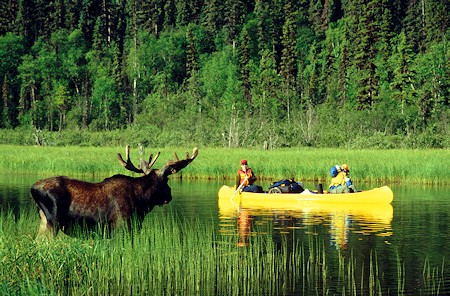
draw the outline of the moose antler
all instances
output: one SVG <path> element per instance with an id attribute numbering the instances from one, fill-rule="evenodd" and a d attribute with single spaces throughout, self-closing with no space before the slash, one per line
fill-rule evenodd
<path id="1" fill-rule="evenodd" d="M 126 161 L 124 161 L 120 153 L 118 153 L 118 159 L 121 164 L 128 170 L 138 173 L 145 174 L 147 175 L 151 170 L 151 168 L 158 158 L 160 154 L 160 152 L 158 152 L 156 156 L 153 158 L 153 154 L 150 154 L 148 162 L 143 159 L 140 159 L 140 163 L 137 168 L 131 161 L 129 155 L 130 150 L 130 146 L 128 144 L 126 147 Z M 143 149 L 142 147 L 142 151 L 143 153 Z"/>
<path id="2" fill-rule="evenodd" d="M 171 174 L 174 174 L 186 167 L 188 165 L 197 157 L 198 153 L 198 149 L 196 146 L 193 151 L 192 156 L 190 157 L 188 152 L 186 152 L 186 158 L 180 161 L 176 153 L 174 153 L 175 160 L 171 160 L 166 163 L 162 169 L 161 168 L 160 174 L 164 174 L 162 175 L 167 176 Z"/>

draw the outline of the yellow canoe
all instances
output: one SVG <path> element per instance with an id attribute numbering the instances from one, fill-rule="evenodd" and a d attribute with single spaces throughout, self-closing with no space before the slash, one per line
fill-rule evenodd
<path id="1" fill-rule="evenodd" d="M 393 197 L 393 193 L 391 189 L 386 186 L 356 193 L 340 194 L 319 194 L 309 193 L 301 194 L 289 193 L 279 194 L 236 192 L 235 188 L 224 185 L 218 192 L 219 197 L 218 204 L 220 217 L 225 219 L 239 216 L 243 210 L 254 216 L 269 216 L 275 213 L 279 214 L 283 212 L 288 215 L 293 217 L 302 218 L 307 225 L 309 220 L 314 221 L 319 218 L 330 217 L 351 216 L 353 220 L 359 223 L 364 231 L 368 233 L 380 232 L 385 236 L 389 236 L 391 232 L 391 224 L 393 216 L 393 208 L 391 204 Z"/>
<path id="2" fill-rule="evenodd" d="M 248 207 L 253 208 L 257 207 L 270 208 L 281 208 L 292 209 L 297 206 L 304 207 L 305 203 L 316 202 L 334 204 L 332 205 L 341 204 L 390 204 L 393 199 L 393 191 L 387 186 L 381 187 L 354 193 L 338 194 L 331 194 L 327 193 L 319 194 L 312 192 L 304 192 L 299 194 L 295 193 L 273 193 L 275 194 L 263 193 L 237 192 L 234 187 L 223 185 L 218 192 L 219 200 L 224 199 L 237 203 L 244 207 Z"/>

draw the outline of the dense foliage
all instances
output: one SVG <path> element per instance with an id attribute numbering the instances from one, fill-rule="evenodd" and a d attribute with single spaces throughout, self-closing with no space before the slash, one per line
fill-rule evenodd
<path id="1" fill-rule="evenodd" d="M 120 0 L 110 1 L 88 0 L 7 0 L 0 3 L 0 80 L 1 84 L 0 127 L 5 130 L 33 131 L 37 143 L 44 143 L 38 133 L 76 135 L 81 131 L 112 132 L 117 130 L 146 144 L 157 145 L 189 144 L 236 147 L 255 145 L 268 148 L 287 146 L 333 146 L 349 143 L 357 147 L 399 146 L 416 147 L 449 147 L 450 129 L 450 2 L 438 0 L 257 0 L 208 0 Z"/>

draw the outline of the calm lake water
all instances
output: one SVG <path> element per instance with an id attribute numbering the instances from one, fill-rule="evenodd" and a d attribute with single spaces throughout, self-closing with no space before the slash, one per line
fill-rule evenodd
<path id="1" fill-rule="evenodd" d="M 169 205 L 155 209 L 154 211 L 172 211 L 186 219 L 196 219 L 215 228 L 220 235 L 234 235 L 237 244 L 245 244 L 252 241 L 252 237 L 270 234 L 275 242 L 281 244 L 289 244 L 294 241 L 307 242 L 313 239 L 321 242 L 330 263 L 338 265 L 338 257 L 343 254 L 355 260 L 360 265 L 356 270 L 366 267 L 369 273 L 370 258 L 376 257 L 378 270 L 383 274 L 383 295 L 398 295 L 398 266 L 403 266 L 404 295 L 428 295 L 433 293 L 441 295 L 450 295 L 450 192 L 448 187 L 440 187 L 389 185 L 394 192 L 394 200 L 392 205 L 362 209 L 355 207 L 324 207 L 310 206 L 301 210 L 277 209 L 258 210 L 248 209 L 239 210 L 228 204 L 219 204 L 217 193 L 221 186 L 230 182 L 218 181 L 188 181 L 170 180 L 173 198 Z M 2 210 L 11 209 L 17 214 L 21 208 L 34 207 L 29 195 L 29 188 L 40 176 L 2 175 L 0 179 L 0 205 Z M 358 189 L 367 189 L 372 186 L 368 184 L 359 184 Z M 305 187 L 314 189 L 314 184 L 305 183 Z M 38 217 L 36 213 L 36 231 L 38 224 Z M 269 184 L 262 183 L 265 189 Z"/>

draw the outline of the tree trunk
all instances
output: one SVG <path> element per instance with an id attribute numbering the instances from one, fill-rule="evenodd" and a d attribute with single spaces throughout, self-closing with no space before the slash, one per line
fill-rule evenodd
<path id="1" fill-rule="evenodd" d="M 82 123 L 83 127 L 87 127 L 88 117 L 89 98 L 88 93 L 88 88 L 89 82 L 86 76 L 85 81 L 85 89 L 84 106 L 83 110 Z"/>

